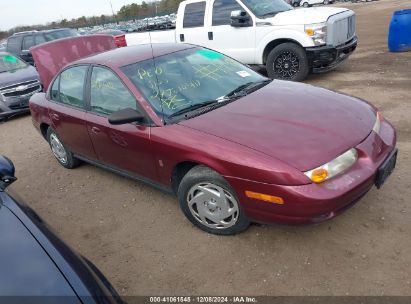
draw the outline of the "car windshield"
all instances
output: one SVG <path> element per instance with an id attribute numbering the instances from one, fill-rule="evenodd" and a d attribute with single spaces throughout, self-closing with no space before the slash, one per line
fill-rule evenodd
<path id="1" fill-rule="evenodd" d="M 64 29 L 62 30 L 58 30 L 46 32 L 44 34 L 46 41 L 50 41 L 58 39 L 66 38 L 70 37 L 79 36 L 78 32 L 76 30 L 70 29 Z"/>
<path id="2" fill-rule="evenodd" d="M 7 54 L 0 54 L 0 73 L 13 71 L 24 68 L 28 65 L 25 62 L 14 56 Z"/>
<path id="3" fill-rule="evenodd" d="M 289 11 L 287 10 L 292 10 L 293 8 L 283 0 L 242 0 L 242 1 L 256 16 L 260 18 L 264 18 L 271 17 L 280 12 Z"/>
<path id="4" fill-rule="evenodd" d="M 215 51 L 196 47 L 172 53 L 130 65 L 122 67 L 123 71 L 139 90 L 157 113 L 167 118 L 190 109 L 196 109 L 203 105 L 211 103 L 221 103 L 238 90 L 252 85 L 266 82 L 268 79 L 264 77 L 238 62 Z"/>

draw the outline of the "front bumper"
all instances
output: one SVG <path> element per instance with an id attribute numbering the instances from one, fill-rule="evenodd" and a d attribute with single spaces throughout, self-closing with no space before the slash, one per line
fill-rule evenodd
<path id="1" fill-rule="evenodd" d="M 29 113 L 29 101 L 30 97 L 36 92 L 31 93 L 33 94 L 28 95 L 10 98 L 7 98 L 5 101 L 0 95 L 0 119 L 10 118 L 10 117 L 18 115 L 25 114 Z"/>
<path id="2" fill-rule="evenodd" d="M 363 197 L 374 185 L 378 169 L 395 149 L 396 141 L 396 134 L 394 128 L 384 120 L 381 125 L 381 129 L 379 134 L 372 132 L 363 142 L 356 146 L 359 156 L 358 160 L 348 171 L 341 175 L 320 184 L 310 184 L 298 186 L 292 186 L 265 184 L 231 177 L 225 177 L 236 191 L 244 211 L 249 219 L 256 222 L 269 223 L 302 224 L 316 223 L 331 219 L 353 205 Z M 248 198 L 245 194 L 246 190 L 280 197 L 284 198 L 284 204 L 269 203 Z"/>
<path id="3" fill-rule="evenodd" d="M 337 47 L 327 46 L 312 47 L 306 48 L 306 51 L 309 63 L 313 73 L 323 73 L 331 70 L 335 68 L 346 60 L 355 50 L 357 46 L 358 40 L 356 36 L 343 45 Z"/>

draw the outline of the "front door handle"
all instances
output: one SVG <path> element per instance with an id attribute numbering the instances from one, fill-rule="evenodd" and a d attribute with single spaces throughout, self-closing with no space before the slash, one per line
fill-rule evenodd
<path id="1" fill-rule="evenodd" d="M 183 42 L 185 41 L 185 38 L 184 34 L 180 34 L 180 41 Z"/>
<path id="2" fill-rule="evenodd" d="M 209 40 L 213 40 L 213 32 L 208 32 L 208 38 Z"/>
<path id="3" fill-rule="evenodd" d="M 94 127 L 91 128 L 91 131 L 96 134 L 99 134 L 101 131 L 99 128 L 94 126 Z"/>

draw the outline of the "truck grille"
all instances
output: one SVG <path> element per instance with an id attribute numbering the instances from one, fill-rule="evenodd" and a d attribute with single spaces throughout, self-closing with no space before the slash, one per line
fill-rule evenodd
<path id="1" fill-rule="evenodd" d="M 355 15 L 351 11 L 347 11 L 330 17 L 328 21 L 328 31 L 327 44 L 331 45 L 336 47 L 344 44 L 352 39 L 355 35 L 356 27 L 355 22 L 356 24 Z"/>
<path id="2" fill-rule="evenodd" d="M 6 98 L 11 97 L 17 97 L 26 96 L 32 94 L 41 90 L 41 86 L 38 80 L 32 80 L 34 81 L 29 81 L 16 84 L 0 88 L 0 94 Z"/>

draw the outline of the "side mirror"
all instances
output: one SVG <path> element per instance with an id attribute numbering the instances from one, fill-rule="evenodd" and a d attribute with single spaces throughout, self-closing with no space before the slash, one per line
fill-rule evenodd
<path id="1" fill-rule="evenodd" d="M 231 26 L 234 27 L 248 27 L 252 26 L 252 22 L 250 16 L 245 11 L 241 10 L 231 11 Z"/>
<path id="2" fill-rule="evenodd" d="M 143 122 L 144 120 L 144 115 L 142 114 L 138 111 L 130 108 L 125 108 L 127 109 L 120 110 L 109 115 L 108 120 L 110 124 L 115 125 L 120 125 L 135 122 Z"/>
<path id="3" fill-rule="evenodd" d="M 14 165 L 11 160 L 5 157 L 0 155 L 0 191 L 4 191 L 8 185 L 9 186 L 12 183 L 18 179 L 15 176 L 15 169 Z"/>

